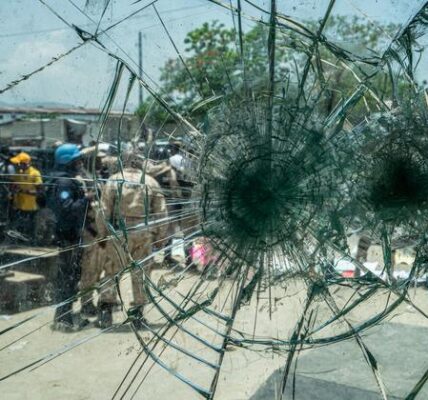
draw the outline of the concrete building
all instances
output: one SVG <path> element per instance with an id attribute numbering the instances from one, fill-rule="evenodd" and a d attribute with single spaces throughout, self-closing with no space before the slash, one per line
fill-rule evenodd
<path id="1" fill-rule="evenodd" d="M 100 133 L 102 113 L 97 109 L 73 108 L 52 108 L 36 107 L 32 108 L 14 107 L 0 107 L 0 142 L 11 145 L 47 147 L 58 141 L 64 141 L 87 145 L 90 141 L 98 139 Z M 118 111 L 110 111 L 101 140 L 109 142 L 117 140 L 120 130 L 120 139 L 126 141 L 140 136 L 139 121 L 132 113 L 122 113 Z"/>

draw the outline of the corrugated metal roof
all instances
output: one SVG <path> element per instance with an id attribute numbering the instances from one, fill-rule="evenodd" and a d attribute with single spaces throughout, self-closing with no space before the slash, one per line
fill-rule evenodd
<path id="1" fill-rule="evenodd" d="M 0 114 L 10 113 L 13 114 L 64 114 L 87 115 L 99 115 L 103 112 L 101 110 L 93 108 L 60 108 L 28 107 L 0 107 Z M 109 115 L 119 116 L 123 113 L 120 111 L 110 111 Z M 127 116 L 133 116 L 133 113 L 125 112 L 124 115 Z"/>

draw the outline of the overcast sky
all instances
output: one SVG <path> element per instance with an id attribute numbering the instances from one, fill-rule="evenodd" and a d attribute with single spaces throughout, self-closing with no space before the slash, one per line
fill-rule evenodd
<path id="1" fill-rule="evenodd" d="M 74 24 L 90 32 L 95 32 L 103 9 L 104 0 L 84 0 L 43 0 L 49 7 L 38 0 L 0 0 L 0 24 L 2 28 L 0 35 L 0 88 L 24 74 L 36 69 L 80 43 L 81 39 L 68 24 Z M 110 86 L 116 62 L 95 46 L 88 42 L 80 48 L 65 58 L 0 96 L 0 103 L 21 104 L 41 104 L 53 102 L 86 107 L 102 107 Z M 137 69 L 138 51 L 137 45 L 138 31 L 143 32 L 143 57 L 144 71 L 155 87 L 159 77 L 159 69 L 167 59 L 177 56 L 152 6 L 138 13 L 137 11 L 152 1 L 142 0 L 135 4 L 133 0 L 111 0 L 99 28 L 99 32 L 136 11 L 135 16 L 119 24 L 99 38 L 111 52 L 123 57 Z M 156 6 L 180 51 L 184 49 L 183 41 L 186 33 L 207 21 L 217 19 L 229 26 L 233 25 L 231 12 L 206 0 L 157 0 Z M 357 15 L 378 25 L 390 22 L 405 23 L 425 1 L 418 0 L 337 0 L 333 12 L 337 14 Z M 330 0 L 279 0 L 278 10 L 301 20 L 321 18 Z M 246 30 L 253 25 L 249 17 L 262 18 L 261 13 L 244 2 L 245 24 Z M 131 110 L 137 103 L 137 89 L 132 94 L 130 104 Z M 264 8 L 269 8 L 269 1 L 252 1 Z M 229 0 L 221 0 L 225 4 L 229 4 Z"/>

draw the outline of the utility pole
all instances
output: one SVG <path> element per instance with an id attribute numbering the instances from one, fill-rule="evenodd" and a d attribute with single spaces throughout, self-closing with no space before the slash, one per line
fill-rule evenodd
<path id="1" fill-rule="evenodd" d="M 141 31 L 139 31 L 138 36 L 138 50 L 139 58 L 138 69 L 138 73 L 140 78 L 142 77 L 143 69 L 143 58 L 142 39 L 142 35 Z M 143 89 L 140 83 L 139 88 L 139 104 L 141 105 L 143 102 Z"/>
<path id="2" fill-rule="evenodd" d="M 40 121 L 40 129 L 41 139 L 39 147 L 41 148 L 45 148 L 46 146 L 46 135 L 44 123 L 43 116 L 41 116 Z"/>

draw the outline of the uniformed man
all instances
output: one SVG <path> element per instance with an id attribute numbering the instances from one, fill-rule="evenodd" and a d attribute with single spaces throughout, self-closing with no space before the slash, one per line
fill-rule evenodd
<path id="1" fill-rule="evenodd" d="M 82 184 L 77 178 L 82 167 L 81 152 L 75 144 L 62 144 L 55 150 L 55 169 L 50 180 L 46 197 L 47 206 L 54 212 L 56 221 L 56 239 L 60 249 L 56 288 L 57 302 L 63 304 L 56 308 L 53 329 L 63 331 L 73 331 L 75 328 L 72 317 L 72 298 L 76 295 L 78 290 L 77 286 L 80 278 L 81 270 L 80 264 L 81 260 L 81 236 L 84 229 L 89 200 L 85 194 Z"/>
<path id="2" fill-rule="evenodd" d="M 167 210 L 169 215 L 173 214 L 176 208 L 174 204 L 179 202 L 181 197 L 181 189 L 177 179 L 177 175 L 175 169 L 166 162 L 165 161 L 158 163 L 148 162 L 146 166 L 146 173 L 155 179 L 159 184 L 165 197 L 167 204 Z M 179 231 L 178 220 L 170 224 L 169 234 L 173 234 Z"/>
<path id="3" fill-rule="evenodd" d="M 81 267 L 81 277 L 79 287 L 83 292 L 81 298 L 81 313 L 87 317 L 92 317 L 97 316 L 97 310 L 93 301 L 93 290 L 89 290 L 99 282 L 103 268 L 104 252 L 96 242 L 99 237 L 96 223 L 97 219 L 97 213 L 99 209 L 99 205 L 96 199 L 96 192 L 100 193 L 100 188 L 104 183 L 108 176 L 102 175 L 101 166 L 101 161 L 107 155 L 101 151 L 95 152 L 97 146 L 92 146 L 84 149 L 80 152 L 86 157 L 86 163 L 91 169 L 95 156 L 95 171 L 91 171 L 84 170 L 77 177 L 81 182 L 87 196 L 93 199 L 89 204 L 87 214 L 86 222 L 82 237 L 82 241 L 84 245 L 82 252 Z M 94 172 L 97 178 L 97 181 L 92 180 Z"/>
<path id="4" fill-rule="evenodd" d="M 152 224 L 149 229 L 145 222 L 160 220 L 167 216 L 165 199 L 160 187 L 156 180 L 143 172 L 144 161 L 132 152 L 124 155 L 123 159 L 125 167 L 122 171 L 111 176 L 102 191 L 101 200 L 105 220 L 99 226 L 101 236 L 107 236 L 111 233 L 107 225 L 111 225 L 119 235 L 121 229 L 127 229 L 126 236 L 122 235 L 115 247 L 113 241 L 118 239 L 110 239 L 105 249 L 105 260 L 104 269 L 106 278 L 111 278 L 122 269 L 129 266 L 132 261 L 142 260 L 151 254 L 153 245 L 162 246 L 166 230 L 166 223 Z M 134 325 L 138 328 L 144 327 L 143 308 L 147 301 L 146 295 L 143 286 L 144 277 L 151 272 L 152 263 L 150 261 L 143 266 L 144 272 L 137 266 L 131 271 L 132 287 L 134 300 L 133 305 L 135 318 Z M 99 309 L 99 327 L 106 328 L 112 325 L 112 308 L 116 301 L 116 292 L 114 286 L 110 281 L 110 287 L 101 291 Z"/>

